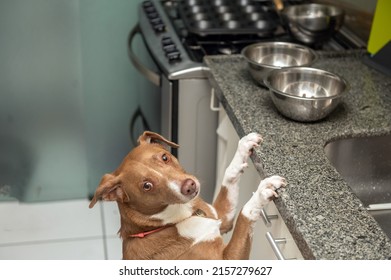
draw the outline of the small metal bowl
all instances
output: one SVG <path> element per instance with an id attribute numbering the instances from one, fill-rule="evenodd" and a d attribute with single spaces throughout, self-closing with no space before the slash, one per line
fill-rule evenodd
<path id="1" fill-rule="evenodd" d="M 255 81 L 261 85 L 264 85 L 263 81 L 269 72 L 276 69 L 281 69 L 285 67 L 300 66 L 309 66 L 314 62 L 317 56 L 313 50 L 307 47 L 297 44 L 282 42 L 264 42 L 262 43 L 256 43 L 245 47 L 241 52 L 248 63 L 248 68 L 251 75 Z"/>
<path id="2" fill-rule="evenodd" d="M 299 5 L 293 5 L 285 7 L 281 12 L 282 19 L 285 26 L 295 38 L 301 42 L 308 44 L 314 44 L 321 43 L 327 40 L 342 26 L 344 19 L 344 11 L 340 8 L 335 6 L 319 4 L 303 4 Z"/>
<path id="3" fill-rule="evenodd" d="M 307 67 L 291 67 L 272 71 L 264 80 L 265 85 L 269 88 L 270 94 L 274 104 L 280 113 L 285 116 L 296 121 L 307 122 L 317 121 L 323 119 L 333 111 L 341 101 L 342 97 L 347 90 L 347 84 L 345 80 L 338 75 L 319 69 Z"/>

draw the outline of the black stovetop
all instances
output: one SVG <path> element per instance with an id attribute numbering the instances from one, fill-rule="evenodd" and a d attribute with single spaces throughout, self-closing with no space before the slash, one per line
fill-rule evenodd
<path id="1" fill-rule="evenodd" d="M 183 0 L 175 1 L 163 0 L 162 2 L 164 9 L 189 56 L 193 61 L 202 62 L 204 55 L 231 54 L 239 54 L 244 47 L 252 43 L 266 41 L 277 41 L 290 42 L 302 44 L 291 37 L 289 33 L 284 29 L 273 5 L 271 1 L 233 0 Z M 351 49 L 355 47 L 350 40 L 337 32 L 332 39 L 341 49 Z M 310 47 L 316 50 L 331 50 L 335 47 L 329 46 L 326 42 L 318 45 L 310 45 Z M 290 0 L 284 2 L 285 5 L 300 4 L 311 2 L 304 0 Z M 237 28 L 228 28 L 230 23 L 234 24 L 238 22 L 246 22 L 241 26 L 237 26 Z M 223 12 L 216 11 L 219 7 L 227 7 Z M 263 22 L 260 26 L 250 25 L 260 22 L 260 18 Z M 254 17 L 253 21 L 249 20 L 250 17 Z M 255 10 L 250 11 L 249 7 Z"/>

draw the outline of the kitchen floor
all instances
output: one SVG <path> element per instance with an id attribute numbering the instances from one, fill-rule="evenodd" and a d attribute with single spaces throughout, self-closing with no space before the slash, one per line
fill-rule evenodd
<path id="1" fill-rule="evenodd" d="M 86 198 L 79 200 L 74 200 L 38 203 L 0 202 L 0 259 L 17 260 L 23 259 L 28 260 L 52 260 L 93 260 L 106 259 L 117 260 L 122 258 L 122 243 L 117 234 L 120 224 L 119 214 L 116 203 L 110 202 L 101 202 L 91 209 L 88 208 L 89 202 Z"/>

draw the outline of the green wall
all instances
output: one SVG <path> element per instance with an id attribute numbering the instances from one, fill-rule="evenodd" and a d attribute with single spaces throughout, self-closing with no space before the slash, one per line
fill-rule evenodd
<path id="1" fill-rule="evenodd" d="M 127 39 L 129 31 L 137 22 L 138 5 L 140 1 L 118 0 L 113 1 L 101 0 L 80 0 L 81 38 L 82 64 L 83 88 L 86 112 L 86 121 L 89 183 L 90 192 L 94 191 L 103 174 L 114 170 L 131 147 L 128 127 L 132 114 L 140 104 L 140 95 L 155 91 L 144 78 L 140 76 L 130 62 L 127 55 Z M 136 42 L 136 48 L 142 59 L 146 61 L 141 42 Z M 156 99 L 151 98 L 151 105 L 156 104 Z M 156 130 L 160 129 L 154 121 L 153 125 Z"/>
<path id="2" fill-rule="evenodd" d="M 0 0 L 0 201 L 17 199 L 27 202 L 83 198 L 93 193 L 103 174 L 112 171 L 131 148 L 128 125 L 132 114 L 137 107 L 144 103 L 151 109 L 150 120 L 153 129 L 159 131 L 159 101 L 158 89 L 146 81 L 132 66 L 127 56 L 127 35 L 137 21 L 137 8 L 140 1 L 125 0 Z M 135 47 L 143 61 L 149 61 L 139 39 Z"/>

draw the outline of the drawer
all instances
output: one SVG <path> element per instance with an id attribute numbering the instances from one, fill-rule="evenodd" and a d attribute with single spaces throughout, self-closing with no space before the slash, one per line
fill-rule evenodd
<path id="1" fill-rule="evenodd" d="M 294 240 L 291 234 L 283 220 L 273 201 L 263 209 L 263 225 L 265 233 L 264 237 L 266 241 L 268 246 L 272 249 L 273 253 L 273 258 L 282 259 L 304 259 Z"/>

